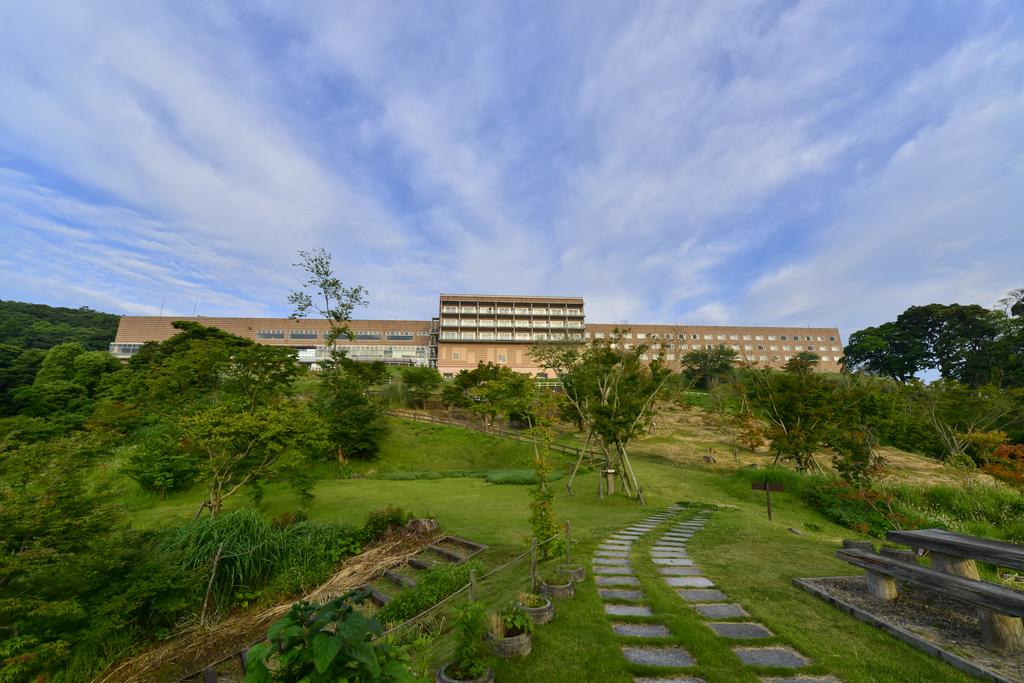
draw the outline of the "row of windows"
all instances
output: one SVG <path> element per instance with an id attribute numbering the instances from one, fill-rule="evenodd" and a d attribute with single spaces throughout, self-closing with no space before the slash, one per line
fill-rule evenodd
<path id="1" fill-rule="evenodd" d="M 582 339 L 582 335 L 576 334 L 553 333 L 507 332 L 462 332 L 446 331 L 441 333 L 440 339 L 445 341 L 454 340 L 474 340 L 523 341 L 544 341 L 565 340 L 569 339 L 576 340 Z"/>
<path id="2" fill-rule="evenodd" d="M 305 340 L 314 340 L 321 337 L 327 338 L 329 332 L 319 332 L 315 330 L 296 330 L 288 332 L 288 339 Z M 384 340 L 411 340 L 418 336 L 429 336 L 430 332 L 392 331 L 386 331 L 383 335 Z M 285 330 L 258 330 L 255 334 L 255 339 L 285 339 Z M 356 340 L 378 340 L 382 338 L 381 331 L 369 331 L 362 330 L 354 332 Z M 344 342 L 344 337 L 340 340 Z"/>
<path id="3" fill-rule="evenodd" d="M 462 320 L 447 318 L 442 321 L 442 327 L 491 327 L 504 328 L 521 327 L 544 328 L 564 328 L 583 329 L 583 323 L 579 321 L 556 321 L 519 319 L 514 321 L 509 320 L 463 319 Z"/>
<path id="4" fill-rule="evenodd" d="M 446 305 L 442 307 L 442 313 L 457 314 L 485 314 L 508 315 L 556 315 L 583 316 L 583 309 L 576 308 L 525 307 L 521 306 L 509 307 L 463 306 Z"/>
<path id="5" fill-rule="evenodd" d="M 716 340 L 723 341 L 728 339 L 733 341 L 740 340 L 774 341 L 778 340 L 785 341 L 801 341 L 801 335 L 731 335 L 719 334 L 715 335 L 707 334 L 700 335 L 696 334 L 679 334 L 678 339 L 682 340 L 688 338 L 694 340 Z M 627 339 L 673 339 L 676 337 L 671 333 L 658 334 L 660 333 L 626 332 L 620 336 Z M 587 338 L 598 339 L 614 336 L 610 333 L 598 332 L 587 333 Z M 824 337 L 806 335 L 802 338 L 806 341 L 824 341 Z M 828 342 L 837 342 L 836 336 L 828 336 Z"/>
<path id="6" fill-rule="evenodd" d="M 779 356 L 757 355 L 750 354 L 740 356 L 740 360 L 753 361 L 767 361 L 770 359 L 777 360 Z M 640 355 L 641 360 L 652 360 L 659 357 L 658 355 L 645 353 Z M 661 356 L 664 360 L 673 361 L 677 359 L 676 354 L 670 353 Z M 832 362 L 833 356 L 824 355 L 819 357 L 821 362 Z M 792 356 L 786 355 L 781 359 L 788 362 Z M 836 356 L 833 361 L 837 362 L 840 360 L 840 356 Z M 678 357 L 681 361 L 682 356 Z"/>

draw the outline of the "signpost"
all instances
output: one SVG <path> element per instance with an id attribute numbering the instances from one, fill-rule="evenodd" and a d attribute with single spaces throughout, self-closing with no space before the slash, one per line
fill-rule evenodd
<path id="1" fill-rule="evenodd" d="M 767 482 L 752 482 L 752 490 L 764 490 L 766 494 L 767 514 L 769 521 L 772 521 L 771 491 L 783 491 L 784 489 L 782 484 Z"/>

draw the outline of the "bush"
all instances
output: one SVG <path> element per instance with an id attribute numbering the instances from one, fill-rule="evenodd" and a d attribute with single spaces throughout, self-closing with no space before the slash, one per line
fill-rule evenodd
<path id="1" fill-rule="evenodd" d="M 397 506 L 389 506 L 382 509 L 368 513 L 367 517 L 362 530 L 362 538 L 367 542 L 378 539 L 393 528 L 402 527 L 413 517 L 411 513 L 407 513 Z"/>
<path id="2" fill-rule="evenodd" d="M 355 683 L 368 682 L 413 681 L 413 677 L 406 663 L 408 659 L 399 650 L 381 638 L 382 628 L 376 619 L 365 617 L 353 608 L 369 598 L 370 590 L 362 589 L 334 599 L 321 606 L 303 602 L 294 605 L 286 616 L 271 625 L 268 634 L 269 641 L 251 648 L 246 658 L 247 668 L 245 683 L 263 683 L 271 681 L 307 681 L 311 683 L 343 680 Z"/>
<path id="3" fill-rule="evenodd" d="M 467 584 L 471 570 L 482 571 L 482 565 L 478 562 L 472 561 L 459 565 L 439 566 L 428 571 L 414 587 L 402 592 L 378 612 L 378 616 L 383 623 L 389 624 L 402 622 L 409 619 L 444 599 Z"/>

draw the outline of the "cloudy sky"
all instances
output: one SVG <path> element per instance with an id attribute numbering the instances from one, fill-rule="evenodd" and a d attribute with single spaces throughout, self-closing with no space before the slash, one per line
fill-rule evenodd
<path id="1" fill-rule="evenodd" d="M 588 321 L 839 325 L 845 333 L 892 318 L 909 304 L 958 301 L 990 304 L 1024 279 L 1024 4 L 1018 0 L 781 2 L 587 0 L 580 2 L 136 2 L 0 0 L 0 297 L 124 313 L 229 315 L 287 315 L 286 295 L 301 279 L 293 266 L 298 248 L 327 247 L 343 279 L 368 287 L 371 303 L 357 317 L 424 318 L 435 313 L 439 291 L 579 295 L 586 297 Z"/>

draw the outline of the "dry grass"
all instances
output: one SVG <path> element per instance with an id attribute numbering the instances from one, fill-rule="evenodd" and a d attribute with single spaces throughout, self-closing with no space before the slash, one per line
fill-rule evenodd
<path id="1" fill-rule="evenodd" d="M 142 653 L 113 665 L 96 679 L 96 683 L 136 683 L 178 679 L 235 653 L 259 640 L 273 622 L 288 612 L 295 600 L 290 600 L 260 611 L 252 610 L 235 614 L 213 625 L 191 624 Z M 401 565 L 431 542 L 431 538 L 402 534 L 383 539 L 362 553 L 348 560 L 325 582 L 300 599 L 322 603 L 369 582 L 391 567 Z"/>

